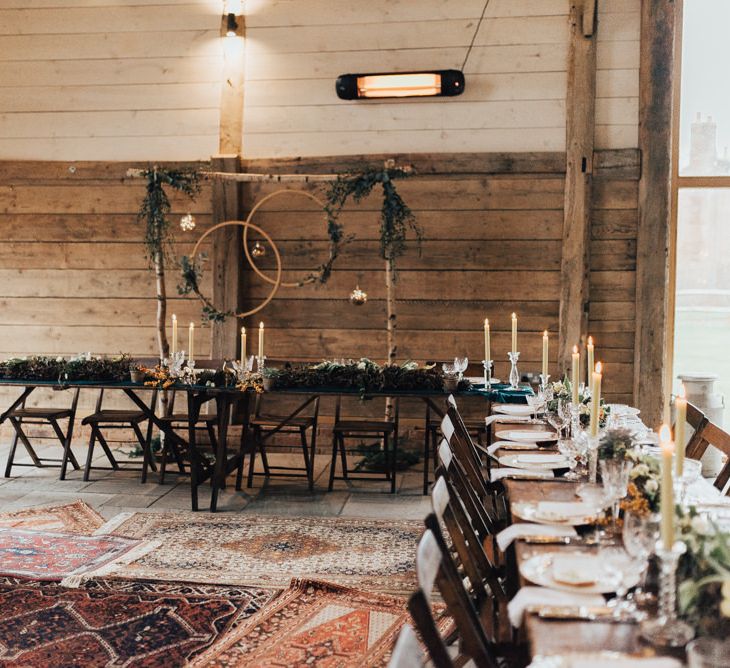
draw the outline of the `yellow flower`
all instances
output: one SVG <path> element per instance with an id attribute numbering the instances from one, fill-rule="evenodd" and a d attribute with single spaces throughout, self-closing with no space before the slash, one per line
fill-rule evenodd
<path id="1" fill-rule="evenodd" d="M 725 617 L 730 617 L 730 598 L 724 598 L 720 605 L 720 610 L 721 614 Z"/>

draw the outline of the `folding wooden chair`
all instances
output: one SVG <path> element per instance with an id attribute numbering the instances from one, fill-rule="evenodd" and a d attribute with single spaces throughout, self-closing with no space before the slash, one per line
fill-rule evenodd
<path id="1" fill-rule="evenodd" d="M 341 419 L 341 397 L 337 396 L 335 418 L 333 428 L 333 442 L 329 484 L 329 491 L 333 490 L 334 480 L 371 480 L 378 479 L 377 475 L 365 476 L 351 476 L 348 467 L 345 439 L 349 438 L 366 439 L 378 438 L 382 443 L 385 460 L 385 480 L 390 481 L 390 492 L 394 493 L 396 489 L 396 461 L 398 445 L 399 401 L 397 397 L 393 400 L 394 418 L 389 420 Z M 342 476 L 336 476 L 336 468 L 338 451 L 340 455 L 342 470 Z"/>
<path id="2" fill-rule="evenodd" d="M 296 478 L 307 477 L 310 492 L 314 486 L 314 465 L 318 424 L 319 396 L 311 400 L 313 407 L 311 415 L 303 415 L 299 413 L 287 416 L 283 416 L 261 413 L 262 396 L 257 394 L 253 415 L 250 422 L 253 434 L 253 442 L 251 446 L 247 486 L 252 487 L 254 475 L 274 476 Z M 267 441 L 274 433 L 289 434 L 299 434 L 305 468 L 270 465 L 266 450 L 276 446 Z M 255 461 L 257 450 L 260 455 L 264 470 L 260 472 L 255 472 Z M 307 430 L 311 430 L 311 441 L 307 442 Z"/>
<path id="3" fill-rule="evenodd" d="M 143 411 L 135 410 L 102 409 L 105 390 L 100 389 L 94 413 L 84 418 L 81 424 L 90 426 L 91 431 L 84 473 L 84 482 L 89 480 L 91 470 L 121 470 L 119 463 L 126 465 L 124 470 L 132 470 L 141 471 L 141 482 L 146 483 L 148 468 L 157 471 L 151 447 L 151 442 L 153 423 Z M 118 462 L 110 449 L 102 430 L 132 429 L 143 453 L 143 460 L 141 466 L 129 466 L 132 462 L 124 461 Z M 101 446 L 109 462 L 109 467 L 92 466 L 93 453 L 97 440 Z M 154 412 L 157 400 L 157 390 L 153 390 L 150 405 L 150 412 Z M 147 421 L 146 436 L 142 431 L 140 426 Z"/>
<path id="4" fill-rule="evenodd" d="M 701 459 L 710 445 L 720 450 L 726 456 L 726 462 L 714 480 L 713 485 L 722 492 L 730 496 L 730 488 L 728 484 L 730 480 L 730 434 L 710 421 L 700 410 L 690 403 L 687 404 L 687 421 L 694 431 L 686 446 L 686 456 L 695 459 Z"/>
<path id="5" fill-rule="evenodd" d="M 80 389 L 74 389 L 70 408 L 38 407 L 25 408 L 26 398 L 34 388 L 26 388 L 20 405 L 5 415 L 14 429 L 5 471 L 5 477 L 10 477 L 13 466 L 28 466 L 43 467 L 45 463 L 61 463 L 60 479 L 64 481 L 69 460 L 75 470 L 79 470 L 80 466 L 71 449 L 71 444 Z M 55 435 L 63 449 L 63 455 L 61 459 L 55 459 L 39 457 L 23 429 L 23 425 L 47 425 L 51 426 Z M 33 463 L 14 463 L 18 440 L 22 442 Z M 65 433 L 61 428 L 57 421 L 66 419 L 68 422 Z"/>
<path id="6" fill-rule="evenodd" d="M 405 624 L 401 629 L 387 668 L 423 668 L 427 658 L 419 642 L 415 632 L 409 624 Z M 450 668 L 452 664 L 448 664 Z"/>
<path id="7" fill-rule="evenodd" d="M 461 665 L 470 659 L 481 668 L 497 668 L 497 658 L 482 627 L 476 610 L 462 583 L 461 578 L 438 528 L 438 522 L 433 515 L 438 536 L 428 528 L 420 540 L 417 550 L 416 565 L 418 588 L 409 598 L 408 609 L 426 647 L 430 658 L 435 668 L 450 668 L 455 665 Z M 459 642 L 449 648 L 434 618 L 430 599 L 435 586 L 438 590 L 445 603 L 459 637 Z"/>
<path id="8" fill-rule="evenodd" d="M 474 530 L 460 500 L 450 487 L 445 477 L 441 476 L 434 485 L 432 492 L 433 514 L 426 519 L 427 528 L 432 529 L 434 520 L 445 526 L 454 549 L 469 581 L 469 593 L 486 631 L 490 633 L 492 642 L 511 641 L 511 627 L 507 620 L 507 608 L 508 598 L 495 567 L 485 552 L 481 541 Z"/>

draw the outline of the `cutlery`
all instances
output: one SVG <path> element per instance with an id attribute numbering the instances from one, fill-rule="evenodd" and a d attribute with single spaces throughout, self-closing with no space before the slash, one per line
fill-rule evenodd
<path id="1" fill-rule="evenodd" d="M 565 545 L 581 545 L 588 546 L 597 545 L 600 543 L 594 538 L 586 538 L 575 536 L 534 535 L 530 536 L 519 537 L 516 539 L 526 544 Z"/>
<path id="2" fill-rule="evenodd" d="M 527 609 L 528 613 L 535 614 L 542 619 L 593 621 L 608 623 L 616 623 L 635 624 L 638 620 L 633 615 L 621 614 L 616 614 L 612 609 L 604 607 L 578 606 L 532 606 Z"/>

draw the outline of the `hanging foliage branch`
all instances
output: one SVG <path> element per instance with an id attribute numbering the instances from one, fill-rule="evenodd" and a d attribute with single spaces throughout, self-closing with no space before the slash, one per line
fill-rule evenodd
<path id="1" fill-rule="evenodd" d="M 388 160 L 382 169 L 370 168 L 363 172 L 342 175 L 332 182 L 326 194 L 327 203 L 325 208 L 328 218 L 328 234 L 333 245 L 342 241 L 344 234 L 344 227 L 339 221 L 339 216 L 344 206 L 349 198 L 358 203 L 369 195 L 377 185 L 382 185 L 383 199 L 381 209 L 380 242 L 381 256 L 388 261 L 391 269 L 395 269 L 395 260 L 405 252 L 408 228 L 414 232 L 419 243 L 422 239 L 422 231 L 411 210 L 405 203 L 396 189 L 394 180 L 409 176 L 412 172 L 410 167 L 397 168 L 393 160 Z"/>
<path id="2" fill-rule="evenodd" d="M 140 175 L 147 179 L 146 193 L 137 217 L 138 222 L 143 222 L 146 226 L 144 242 L 146 249 L 146 255 L 150 266 L 155 272 L 157 303 L 157 329 L 158 351 L 161 358 L 169 358 L 169 346 L 166 334 L 166 297 L 165 270 L 166 262 L 171 259 L 172 244 L 174 240 L 169 216 L 171 205 L 165 188 L 168 187 L 185 194 L 194 200 L 200 189 L 198 174 L 194 171 L 168 170 L 156 166 L 142 171 Z"/>

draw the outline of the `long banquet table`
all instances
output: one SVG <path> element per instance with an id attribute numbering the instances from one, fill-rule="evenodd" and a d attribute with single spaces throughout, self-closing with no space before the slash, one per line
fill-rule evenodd
<path id="1" fill-rule="evenodd" d="M 546 619 L 528 611 L 524 616 L 521 633 L 527 643 L 530 657 L 560 655 L 570 652 L 592 652 L 603 650 L 633 654 L 652 654 L 654 649 L 640 638 L 639 626 L 635 623 L 550 619 Z M 578 500 L 575 493 L 579 483 L 559 479 L 527 480 L 504 478 L 503 483 L 508 504 L 545 501 L 561 502 Z M 519 573 L 519 565 L 528 559 L 539 554 L 558 551 L 585 552 L 594 553 L 600 548 L 594 545 L 535 544 L 517 539 L 508 552 L 513 549 L 515 571 L 511 574 L 517 578 L 518 588 L 528 584 Z M 699 479 L 690 489 L 692 495 L 713 503 L 728 503 L 727 499 L 705 479 Z M 529 429 L 532 425 L 502 421 L 499 426 L 514 430 Z M 546 452 L 545 448 L 537 450 L 525 450 L 520 452 L 529 453 Z M 682 658 L 683 653 L 679 651 L 672 655 Z"/>

